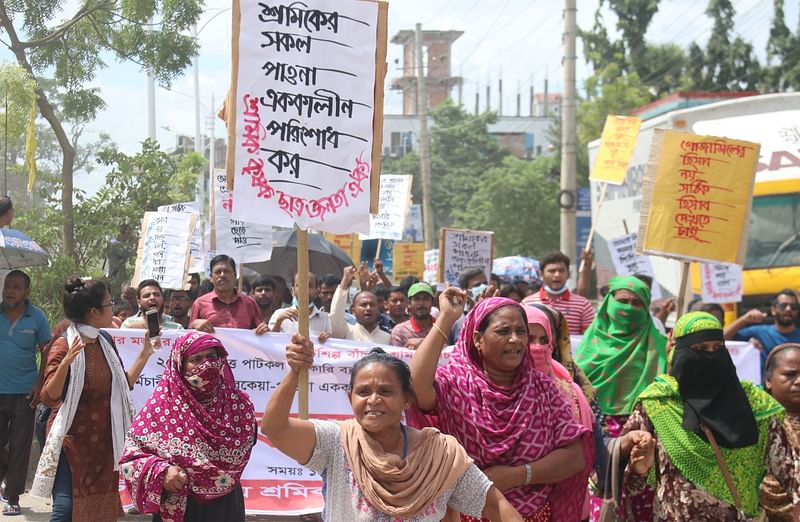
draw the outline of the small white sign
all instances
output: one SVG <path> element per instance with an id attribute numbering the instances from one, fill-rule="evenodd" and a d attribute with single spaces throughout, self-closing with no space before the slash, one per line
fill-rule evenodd
<path id="1" fill-rule="evenodd" d="M 185 203 L 177 203 L 159 206 L 158 212 L 190 212 L 195 214 L 196 219 L 195 226 L 190 241 L 190 261 L 188 273 L 204 273 L 205 269 L 204 247 L 201 228 L 200 215 L 196 202 L 187 202 Z"/>
<path id="2" fill-rule="evenodd" d="M 410 202 L 412 176 L 407 175 L 380 175 L 379 208 L 378 214 L 370 217 L 370 235 L 361 234 L 360 239 L 389 239 L 399 241 L 403 238 L 406 217 Z"/>
<path id="3" fill-rule="evenodd" d="M 709 303 L 735 303 L 742 301 L 742 269 L 740 265 L 724 263 L 701 263 L 701 285 L 702 301 Z"/>
<path id="4" fill-rule="evenodd" d="M 437 278 L 439 259 L 439 249 L 424 250 L 424 273 L 423 280 L 430 284 L 434 284 L 437 282 Z"/>

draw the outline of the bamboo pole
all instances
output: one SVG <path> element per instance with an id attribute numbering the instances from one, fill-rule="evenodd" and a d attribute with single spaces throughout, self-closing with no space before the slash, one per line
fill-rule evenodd
<path id="1" fill-rule="evenodd" d="M 679 318 L 685 313 L 684 306 L 686 301 L 685 296 L 687 288 L 689 276 L 690 264 L 688 261 L 682 261 L 682 271 L 680 287 L 679 292 L 676 309 L 677 318 Z"/>
<path id="2" fill-rule="evenodd" d="M 598 205 L 597 211 L 593 217 L 589 234 L 584 248 L 584 252 L 588 252 L 591 248 L 593 239 L 599 219 L 600 213 L 602 209 L 604 201 L 605 201 L 608 184 L 604 182 L 602 185 Z M 584 262 L 582 258 L 578 270 L 578 274 L 580 274 L 584 267 Z M 570 255 L 568 252 L 564 254 Z"/>
<path id="3" fill-rule="evenodd" d="M 308 231 L 296 227 L 297 249 L 297 264 L 298 308 L 298 332 L 303 336 L 309 339 L 309 268 Z M 308 419 L 309 413 L 309 380 L 308 369 L 303 369 L 299 375 L 299 389 L 298 412 L 300 419 Z"/>

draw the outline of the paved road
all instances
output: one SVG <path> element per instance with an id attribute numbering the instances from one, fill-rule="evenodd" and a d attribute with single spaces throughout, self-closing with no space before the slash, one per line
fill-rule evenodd
<path id="1" fill-rule="evenodd" d="M 51 505 L 50 501 L 34 498 L 27 494 L 23 494 L 20 498 L 20 504 L 22 508 L 22 517 L 2 517 L 4 522 L 48 522 L 50 519 Z M 247 516 L 247 522 L 297 522 L 302 519 L 296 517 Z M 129 522 L 149 522 L 151 519 L 151 515 L 129 515 L 119 520 Z"/>
<path id="2" fill-rule="evenodd" d="M 22 511 L 22 516 L 18 517 L 4 517 L 0 516 L 1 522 L 49 522 L 51 510 L 51 502 L 30 496 L 26 493 L 20 497 L 20 504 Z M 36 467 L 39 454 L 38 443 L 34 440 L 31 452 L 31 459 L 29 463 L 28 478 L 26 489 L 28 492 L 31 486 Z M 247 517 L 247 522 L 298 522 L 303 519 L 299 517 L 288 517 L 258 516 L 252 515 Z M 129 515 L 119 520 L 129 522 L 149 522 L 151 519 L 151 515 Z"/>

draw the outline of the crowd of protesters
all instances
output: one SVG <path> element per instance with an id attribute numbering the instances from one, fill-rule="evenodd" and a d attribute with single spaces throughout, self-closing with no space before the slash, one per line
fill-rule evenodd
<path id="1" fill-rule="evenodd" d="M 65 319 L 51 333 L 45 314 L 29 301 L 31 280 L 23 270 L 10 271 L 4 281 L 0 336 L 6 359 L 0 369 L 0 476 L 3 480 L 3 515 L 19 515 L 35 424 L 42 451 L 31 493 L 53 499 L 52 521 L 112 521 L 123 514 L 117 489 L 120 473 L 128 485 L 137 510 L 163 522 L 244 520 L 244 499 L 240 479 L 256 441 L 257 417 L 249 396 L 237 389 L 225 348 L 214 335 L 216 327 L 291 334 L 286 349 L 289 372 L 266 404 L 260 428 L 276 448 L 324 477 L 324 520 L 487 520 L 560 521 L 599 520 L 606 515 L 611 454 L 619 453 L 621 517 L 631 520 L 798 520 L 800 489 L 800 307 L 796 292 L 786 289 L 774 296 L 767 325 L 764 313 L 754 309 L 726 325 L 720 305 L 693 301 L 670 331 L 668 318 L 673 301 L 651 302 L 651 278 L 620 275 L 609 280 L 597 309 L 584 295 L 587 284 L 582 270 L 576 290 L 569 290 L 570 258 L 558 252 L 541 260 L 542 281 L 502 281 L 478 268 L 463 271 L 456 287 L 436 287 L 410 277 L 393 286 L 379 263 L 345 267 L 340 274 L 308 275 L 310 339 L 298 334 L 299 281 L 264 274 L 244 281 L 233 258 L 221 254 L 212 259 L 206 282 L 194 273 L 186 289 L 165 289 L 154 279 L 117 289 L 100 280 L 68 279 L 62 298 Z M 349 395 L 354 417 L 346 422 L 304 421 L 288 416 L 300 371 L 314 363 L 313 342 L 324 343 L 333 337 L 414 350 L 410 366 L 378 347 L 351 369 Z M 172 345 L 159 386 L 137 414 L 130 393 L 156 347 L 146 330 L 140 352 L 126 369 L 106 328 L 147 329 L 146 313 L 154 309 L 161 329 L 187 330 Z M 738 379 L 725 339 L 750 341 L 760 353 L 765 388 Z M 443 349 L 451 350 L 447 365 L 437 366 Z"/>

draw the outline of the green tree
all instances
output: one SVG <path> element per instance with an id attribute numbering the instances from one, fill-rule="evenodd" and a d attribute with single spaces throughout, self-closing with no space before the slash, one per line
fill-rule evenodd
<path id="1" fill-rule="evenodd" d="M 0 66 L 0 110 L 2 121 L 0 128 L 0 139 L 9 144 L 6 153 L 11 155 L 10 164 L 19 156 L 23 156 L 26 132 L 32 106 L 36 84 L 33 78 L 22 68 L 15 64 L 5 63 Z"/>
<path id="2" fill-rule="evenodd" d="M 469 114 L 449 100 L 431 112 L 432 119 L 430 152 L 432 197 L 435 229 L 453 224 L 464 213 L 468 203 L 482 176 L 487 170 L 500 164 L 510 153 L 498 144 L 497 140 L 488 131 L 488 125 L 497 121 L 497 114 L 489 112 L 478 115 Z M 413 153 L 404 155 L 401 159 L 386 161 L 381 169 L 387 173 L 414 175 L 412 191 L 415 201 L 422 201 L 421 181 L 419 175 L 419 157 Z"/>
<path id="3" fill-rule="evenodd" d="M 584 145 L 600 137 L 607 115 L 621 115 L 628 114 L 631 110 L 652 101 L 652 96 L 648 88 L 641 83 L 636 72 L 621 76 L 618 64 L 611 63 L 591 78 L 587 83 L 588 99 L 581 102 L 577 108 L 578 130 L 579 142 Z"/>
<path id="4" fill-rule="evenodd" d="M 753 50 L 753 46 L 738 36 L 733 37 L 735 10 L 730 0 L 710 0 L 705 13 L 715 21 L 704 52 L 694 43 L 690 48 L 690 63 L 696 64 L 687 70 L 686 83 L 693 89 L 713 91 L 729 91 L 756 90 L 761 85 L 762 77 L 761 67 Z"/>
<path id="5" fill-rule="evenodd" d="M 155 211 L 160 205 L 193 200 L 196 183 L 206 164 L 205 159 L 197 153 L 173 155 L 161 150 L 157 142 L 147 139 L 142 145 L 142 151 L 132 156 L 119 151 L 114 144 L 104 141 L 101 149 L 96 152 L 97 161 L 108 170 L 105 185 L 92 197 L 81 191 L 76 191 L 75 220 L 76 253 L 81 275 L 102 276 L 108 242 L 117 235 L 120 225 L 128 224 L 136 231 L 146 211 Z M 27 230 L 51 255 L 51 266 L 32 270 L 36 283 L 33 289 L 34 302 L 45 303 L 52 301 L 54 295 L 60 295 L 60 288 L 67 276 L 75 273 L 75 260 L 61 249 L 58 226 L 63 219 L 58 199 L 51 196 L 44 199 L 46 206 L 21 215 L 17 218 L 28 225 Z M 43 192 L 49 190 L 47 182 L 38 187 Z"/>
<path id="6" fill-rule="evenodd" d="M 774 13 L 767 46 L 767 65 L 764 72 L 764 86 L 766 90 L 774 92 L 783 92 L 789 89 L 800 89 L 800 38 L 792 33 L 786 25 L 783 0 L 774 0 Z"/>
<path id="7" fill-rule="evenodd" d="M 495 231 L 495 256 L 522 255 L 537 257 L 557 249 L 559 244 L 559 212 L 557 201 L 559 183 L 549 175 L 551 158 L 541 157 L 533 161 L 525 161 L 509 155 L 499 165 L 489 168 L 480 179 L 464 210 L 456 221 L 457 226 L 476 229 Z"/>
<path id="8" fill-rule="evenodd" d="M 105 106 L 99 90 L 90 86 L 98 69 L 106 67 L 106 56 L 110 55 L 121 61 L 129 60 L 151 68 L 160 82 L 168 83 L 186 67 L 198 48 L 193 38 L 184 34 L 194 25 L 202 10 L 202 0 L 160 1 L 121 0 L 84 0 L 66 17 L 60 0 L 0 0 L 0 26 L 7 35 L 3 42 L 11 51 L 18 64 L 37 80 L 52 74 L 63 95 L 62 105 L 57 106 L 39 85 L 36 90 L 39 111 L 54 132 L 62 153 L 61 176 L 61 210 L 63 214 L 63 253 L 78 262 L 73 205 L 73 176 L 76 151 L 65 127 L 65 120 L 90 121 Z M 158 17 L 159 23 L 147 23 Z"/>

